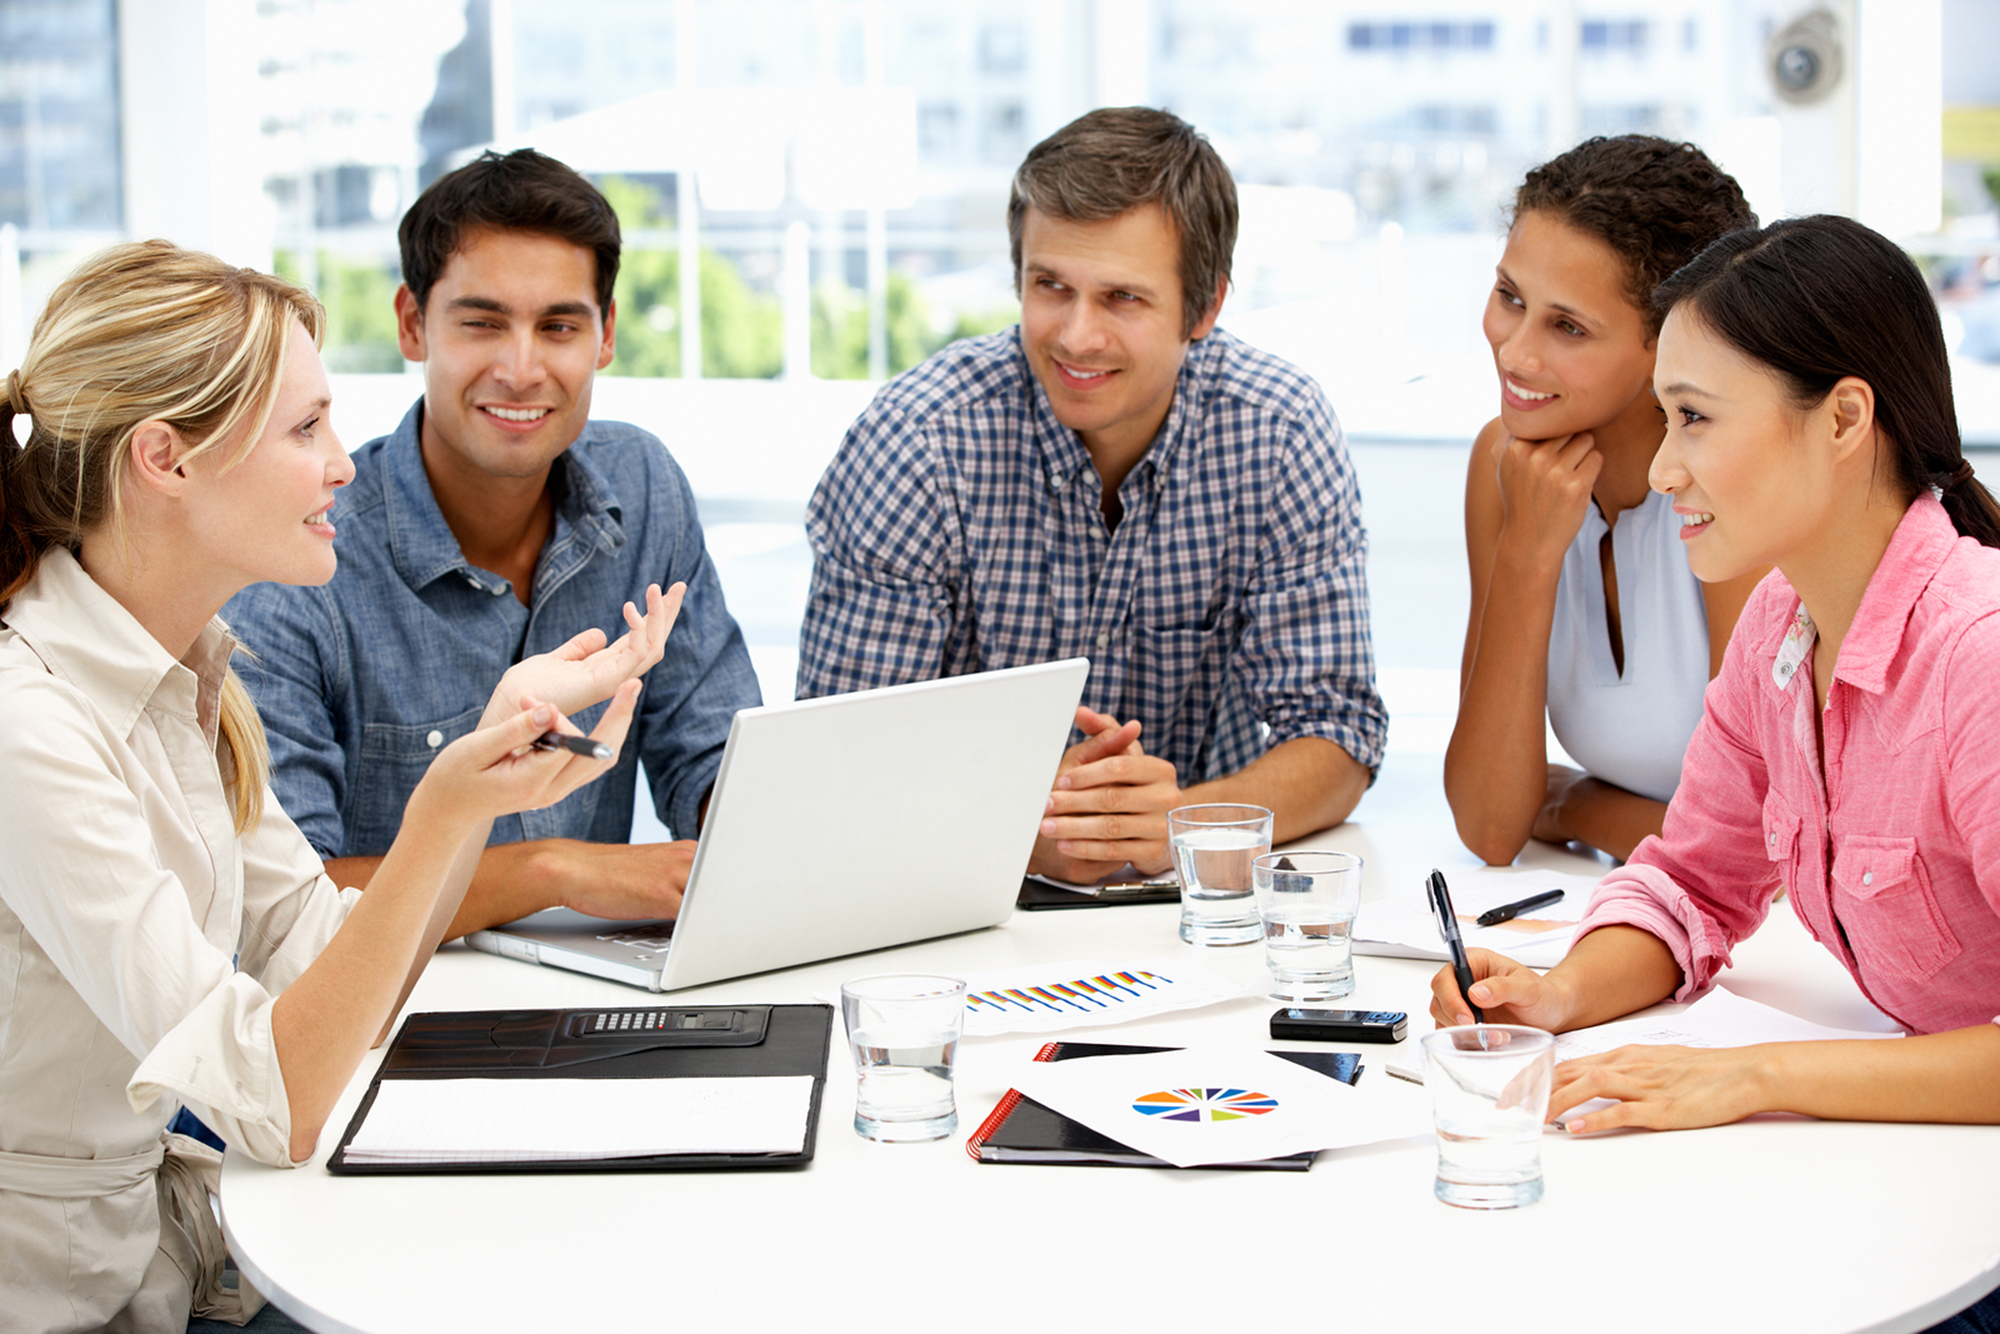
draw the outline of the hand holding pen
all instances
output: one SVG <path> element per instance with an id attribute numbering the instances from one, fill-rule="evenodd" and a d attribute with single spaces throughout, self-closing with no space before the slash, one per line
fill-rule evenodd
<path id="1" fill-rule="evenodd" d="M 566 734 L 552 730 L 536 738 L 530 745 L 531 750 L 548 751 L 564 750 L 587 759 L 606 760 L 613 758 L 615 752 L 611 746 L 587 736 Z"/>
<path id="2" fill-rule="evenodd" d="M 1519 1024 L 1559 1031 L 1568 1026 L 1569 1007 L 1554 979 L 1504 955 L 1465 946 L 1442 874 L 1433 871 L 1427 882 L 1427 896 L 1451 961 L 1433 977 L 1430 1013 L 1440 1028 L 1489 1021 Z M 1496 909 L 1518 914 L 1543 905 L 1544 894 Z"/>
<path id="3" fill-rule="evenodd" d="M 1475 1022 L 1484 1023 L 1485 1018 L 1481 1010 L 1469 999 L 1474 978 L 1445 881 L 1440 871 L 1433 869 L 1426 883 L 1427 898 L 1447 948 L 1453 973 L 1460 993 Z"/>

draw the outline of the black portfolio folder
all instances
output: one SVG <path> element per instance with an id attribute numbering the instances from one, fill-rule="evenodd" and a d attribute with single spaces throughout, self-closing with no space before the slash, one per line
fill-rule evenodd
<path id="1" fill-rule="evenodd" d="M 419 1013 L 408 1016 L 328 1163 L 330 1172 L 353 1174 L 376 1173 L 651 1171 L 700 1168 L 795 1167 L 812 1160 L 833 1024 L 830 1005 L 808 1004 L 759 1006 L 678 1006 Z M 641 1079 L 645 1078 L 811 1076 L 810 1103 L 801 1151 L 745 1154 L 699 1153 L 589 1159 L 368 1163 L 346 1161 L 346 1148 L 367 1117 L 384 1080 L 475 1078 Z"/>
<path id="2" fill-rule="evenodd" d="M 1179 882 L 1136 881 L 1130 886 L 1112 886 L 1093 894 L 1063 889 L 1024 876 L 1015 906 L 1020 910 L 1077 909 L 1101 908 L 1137 903 L 1180 902 Z"/>

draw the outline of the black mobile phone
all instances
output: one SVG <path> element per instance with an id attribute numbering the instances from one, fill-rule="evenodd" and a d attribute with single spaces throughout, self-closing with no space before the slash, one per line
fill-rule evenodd
<path id="1" fill-rule="evenodd" d="M 1387 1044 L 1403 1041 L 1407 1033 L 1408 1020 L 1405 1012 L 1337 1010 L 1306 1008 L 1280 1008 L 1271 1015 L 1270 1032 L 1271 1037 L 1334 1042 L 1380 1043 Z"/>

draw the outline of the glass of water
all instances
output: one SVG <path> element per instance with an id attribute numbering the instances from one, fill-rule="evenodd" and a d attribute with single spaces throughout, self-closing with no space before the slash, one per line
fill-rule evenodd
<path id="1" fill-rule="evenodd" d="M 957 1125 L 953 1086 L 953 1065 L 964 1016 L 965 984 L 961 979 L 937 975 L 899 974 L 867 977 L 846 982 L 841 987 L 842 1014 L 858 1077 L 854 1130 L 859 1136 L 883 1142 L 912 1142 L 936 1140 L 952 1134 Z"/>
<path id="2" fill-rule="evenodd" d="M 1350 937 L 1361 899 L 1362 858 L 1346 852 L 1307 850 L 1260 855 L 1252 863 L 1253 894 L 1261 921 L 1273 998 L 1297 1002 L 1323 1001 L 1350 995 L 1355 987 Z"/>
<path id="3" fill-rule="evenodd" d="M 1252 860 L 1270 849 L 1274 816 L 1269 809 L 1253 805 L 1207 804 L 1176 808 L 1168 813 L 1170 844 L 1181 885 L 1182 912 L 1179 933 L 1182 940 L 1201 946 L 1247 944 L 1261 938 L 1262 930 L 1252 890 Z"/>
<path id="4" fill-rule="evenodd" d="M 1554 1038 L 1546 1031 L 1515 1025 L 1480 1024 L 1442 1029 L 1421 1039 L 1426 1055 L 1426 1085 L 1432 1092 L 1438 1153 L 1435 1195 L 1446 1203 L 1474 1209 L 1509 1209 L 1537 1202 L 1543 1194 L 1540 1148 L 1551 1090 L 1554 1061 Z"/>

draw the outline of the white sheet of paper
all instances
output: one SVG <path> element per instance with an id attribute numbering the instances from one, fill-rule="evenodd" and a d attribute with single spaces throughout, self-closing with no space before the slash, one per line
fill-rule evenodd
<path id="1" fill-rule="evenodd" d="M 1740 996 L 1721 986 L 1677 1013 L 1618 1020 L 1556 1036 L 1555 1056 L 1558 1062 L 1609 1051 L 1625 1045 L 1674 1045 L 1698 1048 L 1727 1048 L 1771 1042 L 1896 1038 L 1901 1032 L 1836 1029 L 1820 1025 Z M 1415 1043 L 1388 1058 L 1399 1076 L 1421 1080 L 1425 1068 L 1422 1047 Z M 1570 1114 L 1583 1114 L 1589 1107 L 1607 1105 L 1604 1100 L 1595 1100 Z"/>
<path id="2" fill-rule="evenodd" d="M 1462 939 L 1468 948 L 1487 948 L 1539 968 L 1551 967 L 1566 954 L 1598 879 L 1540 871 L 1483 875 L 1452 888 L 1453 906 L 1460 919 Z M 1444 961 L 1448 956 L 1420 885 L 1411 895 L 1391 901 L 1365 903 L 1355 925 L 1354 947 L 1356 954 Z M 1566 897 L 1516 920 L 1491 927 L 1476 926 L 1477 915 L 1550 889 L 1562 889 Z"/>
<path id="3" fill-rule="evenodd" d="M 1677 1014 L 1621 1020 L 1556 1036 L 1556 1059 L 1561 1061 L 1608 1051 L 1624 1045 L 1675 1045 L 1699 1048 L 1725 1048 L 1772 1042 L 1892 1038 L 1904 1036 L 1901 1032 L 1843 1030 L 1818 1025 L 1718 987 Z"/>
<path id="4" fill-rule="evenodd" d="M 1429 1106 L 1398 1099 L 1388 1102 L 1360 1098 L 1350 1086 L 1254 1048 L 1212 1045 L 1154 1054 L 1024 1063 L 1011 1074 L 1012 1086 L 1039 1102 L 1131 1148 L 1182 1167 L 1241 1162 L 1431 1133 Z"/>
<path id="5" fill-rule="evenodd" d="M 1157 1014 L 1209 1005 L 1245 995 L 1242 987 L 1216 979 L 1180 959 L 1168 957 L 1140 962 L 1071 961 L 967 975 L 966 1036 L 983 1036 L 1014 1032 L 1050 1032 L 1116 1023 Z"/>
<path id="6" fill-rule="evenodd" d="M 346 1159 L 359 1163 L 572 1160 L 664 1154 L 798 1152 L 803 1146 L 814 1080 L 803 1075 L 777 1077 L 622 1079 L 383 1079 L 367 1116 L 346 1149 Z"/>

